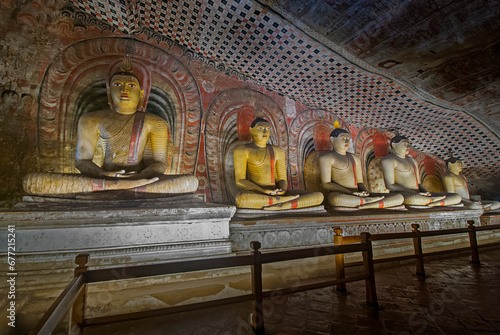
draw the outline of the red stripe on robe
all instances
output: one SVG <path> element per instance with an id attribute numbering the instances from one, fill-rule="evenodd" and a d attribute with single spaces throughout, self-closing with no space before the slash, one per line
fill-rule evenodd
<path id="1" fill-rule="evenodd" d="M 270 154 L 271 164 L 271 183 L 274 184 L 275 184 L 275 156 L 274 151 L 272 147 L 272 145 L 268 145 L 269 150 Z"/>
<path id="2" fill-rule="evenodd" d="M 144 126 L 145 113 L 141 112 L 136 112 L 135 114 L 134 121 L 132 129 L 132 133 L 130 141 L 128 159 L 128 165 L 134 165 L 138 164 L 138 150 L 140 137 Z"/>

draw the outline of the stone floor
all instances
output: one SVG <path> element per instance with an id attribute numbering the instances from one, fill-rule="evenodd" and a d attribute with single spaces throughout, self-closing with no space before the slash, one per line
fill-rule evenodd
<path id="1" fill-rule="evenodd" d="M 350 293 L 346 295 L 337 294 L 333 288 L 324 288 L 277 297 L 265 301 L 266 334 L 306 335 L 337 334 L 396 334 L 400 335 L 419 334 L 500 334 L 500 248 L 480 250 L 481 266 L 470 265 L 468 254 L 457 254 L 443 258 L 426 260 L 425 266 L 427 278 L 416 277 L 414 262 L 384 268 L 376 269 L 377 293 L 382 309 L 378 311 L 364 306 L 365 292 L 364 282 L 349 283 L 347 287 Z M 202 310 L 140 320 L 86 328 L 85 335 L 141 334 L 150 335 L 166 334 L 175 335 L 179 334 L 236 335 L 252 334 L 248 321 L 251 307 L 249 302 Z"/>

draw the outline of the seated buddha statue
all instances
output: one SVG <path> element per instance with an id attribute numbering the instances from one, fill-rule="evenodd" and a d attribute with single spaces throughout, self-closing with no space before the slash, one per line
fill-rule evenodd
<path id="1" fill-rule="evenodd" d="M 285 151 L 277 146 L 267 144 L 270 134 L 270 125 L 268 121 L 263 118 L 256 118 L 252 123 L 250 127 L 250 133 L 252 142 L 241 146 L 234 150 L 235 185 L 243 190 L 237 194 L 235 198 L 236 206 L 239 208 L 273 210 L 292 209 L 310 207 L 320 205 L 323 201 L 324 197 L 321 192 L 308 193 L 297 191 L 287 191 L 287 183 Z"/>
<path id="2" fill-rule="evenodd" d="M 401 205 L 404 199 L 402 195 L 398 194 L 370 194 L 363 181 L 361 162 L 358 156 L 347 152 L 351 140 L 348 132 L 343 129 L 337 128 L 330 133 L 330 139 L 333 150 L 326 153 L 320 156 L 319 161 L 321 184 L 323 188 L 329 191 L 327 198 L 329 204 L 334 207 L 357 208 L 361 209 L 378 208 L 387 208 Z"/>
<path id="3" fill-rule="evenodd" d="M 462 202 L 469 208 L 472 209 L 495 210 L 500 208 L 500 202 L 496 201 L 472 201 L 470 197 L 467 180 L 460 174 L 463 169 L 463 162 L 458 158 L 454 157 L 450 154 L 450 158 L 446 160 L 447 171 L 443 178 L 443 187 L 446 192 L 455 193 L 459 194 L 462 198 Z"/>
<path id="4" fill-rule="evenodd" d="M 410 143 L 408 138 L 398 134 L 392 138 L 390 144 L 393 152 L 383 158 L 381 164 L 386 187 L 392 193 L 402 194 L 404 197 L 404 204 L 407 205 L 432 207 L 437 206 L 446 206 L 459 204 L 462 201 L 460 195 L 453 193 L 441 194 L 443 193 L 429 193 L 421 184 L 418 166 L 413 158 L 409 155 Z"/>
<path id="5" fill-rule="evenodd" d="M 111 108 L 82 115 L 78 122 L 75 166 L 82 174 L 32 173 L 24 178 L 23 185 L 26 192 L 33 195 L 57 195 L 87 193 L 111 190 L 130 190 L 135 192 L 158 193 L 188 193 L 197 190 L 198 182 L 197 177 L 190 175 L 164 175 L 167 168 L 167 152 L 168 124 L 160 117 L 140 111 L 144 94 L 139 80 L 134 74 L 130 59 L 125 57 L 120 71 L 111 75 L 108 87 L 108 96 Z M 93 162 L 99 138 L 103 145 L 104 160 L 101 167 Z M 152 161 L 147 164 L 144 159 L 145 148 L 149 142 L 152 150 Z"/>

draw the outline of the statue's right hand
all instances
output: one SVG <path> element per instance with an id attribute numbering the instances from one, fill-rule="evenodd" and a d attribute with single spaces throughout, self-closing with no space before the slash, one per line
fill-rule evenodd
<path id="1" fill-rule="evenodd" d="M 274 196 L 275 195 L 279 195 L 283 194 L 283 190 L 281 189 L 277 189 L 273 190 L 264 190 L 264 192 L 265 194 Z"/>
<path id="2" fill-rule="evenodd" d="M 369 193 L 367 191 L 364 191 L 360 192 L 353 192 L 353 195 L 360 197 L 365 197 L 369 196 Z"/>
<path id="3" fill-rule="evenodd" d="M 425 196 L 430 197 L 431 195 L 431 193 L 429 192 L 420 192 L 419 194 L 423 196 Z"/>
<path id="4" fill-rule="evenodd" d="M 127 178 L 132 177 L 137 175 L 138 174 L 134 171 L 125 172 L 122 170 L 124 172 L 120 172 L 116 174 L 116 177 L 119 178 Z"/>
<path id="5" fill-rule="evenodd" d="M 105 171 L 102 173 L 104 177 L 108 177 L 112 178 L 116 177 L 120 177 L 120 175 L 125 173 L 125 170 L 120 170 L 118 171 Z"/>

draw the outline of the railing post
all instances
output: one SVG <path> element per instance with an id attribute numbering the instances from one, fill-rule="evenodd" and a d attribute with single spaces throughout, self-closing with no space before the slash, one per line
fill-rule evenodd
<path id="1" fill-rule="evenodd" d="M 83 335 L 83 327 L 85 319 L 86 297 L 87 288 L 87 284 L 85 283 L 82 288 L 71 309 L 70 313 L 69 326 L 69 330 L 68 334 L 76 334 Z M 88 268 L 87 264 L 89 260 L 89 254 L 80 254 L 75 257 L 75 262 L 78 266 L 74 272 L 74 277 L 76 277 L 87 272 Z"/>
<path id="2" fill-rule="evenodd" d="M 474 221 L 472 220 L 468 220 L 467 223 L 468 223 L 469 233 L 468 231 L 469 236 L 471 252 L 471 259 L 470 263 L 475 264 L 480 264 L 479 253 L 477 240 L 476 229 L 474 225 Z"/>
<path id="3" fill-rule="evenodd" d="M 335 256 L 336 270 L 336 276 L 337 280 L 341 279 L 345 279 L 344 255 L 345 254 L 336 254 Z M 337 227 L 338 228 L 334 228 L 334 245 L 341 245 L 345 244 L 343 242 L 342 229 Z M 342 284 L 338 284 L 336 287 L 336 291 L 343 294 L 347 293 L 346 285 L 347 284 L 343 283 Z"/>
<path id="4" fill-rule="evenodd" d="M 361 243 L 365 245 L 367 249 L 362 252 L 364 272 L 369 278 L 365 280 L 366 290 L 366 301 L 367 305 L 373 307 L 377 309 L 379 308 L 377 296 L 376 292 L 375 277 L 373 259 L 373 254 L 372 243 L 370 239 L 371 234 L 364 231 L 361 235 Z"/>
<path id="5" fill-rule="evenodd" d="M 263 305 L 262 282 L 262 264 L 261 253 L 259 249 L 261 248 L 261 243 L 257 241 L 252 241 L 251 244 L 253 260 L 253 264 L 251 267 L 252 293 L 254 297 L 253 304 L 253 309 L 251 319 L 252 327 L 256 335 L 257 334 L 264 334 L 265 332 L 264 324 Z"/>
<path id="6" fill-rule="evenodd" d="M 420 225 L 418 224 L 411 224 L 412 229 L 413 228 L 412 232 L 417 235 L 413 237 L 414 253 L 416 257 L 416 275 L 425 277 L 426 276 L 425 272 L 423 256 L 422 245 L 422 237 L 421 239 L 419 228 L 420 230 Z"/>

